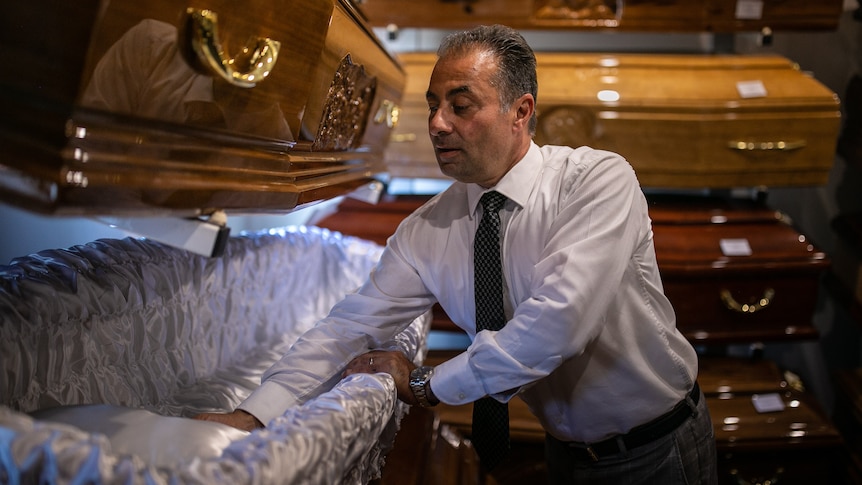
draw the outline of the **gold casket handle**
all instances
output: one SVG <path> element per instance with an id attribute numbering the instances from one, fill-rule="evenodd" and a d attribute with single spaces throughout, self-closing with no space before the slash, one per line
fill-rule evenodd
<path id="1" fill-rule="evenodd" d="M 281 43 L 265 37 L 252 38 L 235 57 L 230 57 L 223 48 L 219 36 L 217 14 L 211 10 L 188 8 L 186 12 L 185 35 L 186 46 L 193 55 L 187 57 L 196 68 L 209 75 L 215 75 L 236 86 L 250 88 L 262 81 L 269 75 L 276 63 Z"/>
<path id="2" fill-rule="evenodd" d="M 380 104 L 378 110 L 373 119 L 374 122 L 378 124 L 383 124 L 385 123 L 388 128 L 393 128 L 397 126 L 400 118 L 401 108 L 394 102 L 385 98 Z"/>
<path id="3" fill-rule="evenodd" d="M 774 141 L 749 141 L 735 140 L 727 142 L 727 147 L 734 150 L 745 151 L 789 151 L 799 149 L 806 146 L 806 140 L 798 140 L 786 141 L 782 140 Z"/>
<path id="4" fill-rule="evenodd" d="M 730 478 L 735 481 L 737 485 L 777 485 L 784 482 L 780 480 L 784 472 L 783 467 L 779 467 L 775 470 L 775 474 L 770 478 L 761 478 L 749 480 L 743 478 L 737 469 L 731 469 L 729 472 Z"/>
<path id="5" fill-rule="evenodd" d="M 720 293 L 720 297 L 726 308 L 732 311 L 740 313 L 755 313 L 767 308 L 771 303 L 775 293 L 773 288 L 767 288 L 762 296 L 757 302 L 742 304 L 736 301 L 732 296 L 730 291 L 726 289 L 722 289 Z"/>

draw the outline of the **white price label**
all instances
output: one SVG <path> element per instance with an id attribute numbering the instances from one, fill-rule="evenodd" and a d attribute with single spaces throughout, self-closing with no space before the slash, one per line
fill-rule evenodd
<path id="1" fill-rule="evenodd" d="M 737 90 L 740 97 L 747 98 L 766 97 L 767 93 L 766 89 L 762 81 L 758 80 L 752 80 L 750 81 L 741 81 L 737 82 Z"/>
<path id="2" fill-rule="evenodd" d="M 738 239 L 721 239 L 719 242 L 722 253 L 726 256 L 749 256 L 752 254 L 752 250 L 747 239 L 740 238 Z"/>
<path id="3" fill-rule="evenodd" d="M 747 20 L 754 20 L 762 18 L 763 8 L 764 1 L 760 0 L 738 0 L 736 4 L 735 13 L 736 19 Z"/>
<path id="4" fill-rule="evenodd" d="M 767 394 L 754 394 L 751 399 L 756 411 L 759 413 L 765 413 L 783 411 L 785 408 L 785 404 L 778 393 L 771 393 Z"/>

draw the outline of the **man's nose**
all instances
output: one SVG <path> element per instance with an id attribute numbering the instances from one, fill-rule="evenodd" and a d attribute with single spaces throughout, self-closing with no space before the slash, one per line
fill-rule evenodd
<path id="1" fill-rule="evenodd" d="M 445 118 L 443 111 L 439 109 L 430 115 L 428 122 L 430 136 L 438 136 L 449 132 L 450 128 L 450 124 Z"/>

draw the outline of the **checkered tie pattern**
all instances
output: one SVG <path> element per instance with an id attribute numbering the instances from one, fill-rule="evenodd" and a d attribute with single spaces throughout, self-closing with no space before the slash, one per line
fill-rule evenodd
<path id="1" fill-rule="evenodd" d="M 500 245 L 500 229 L 501 225 L 499 211 L 507 198 L 494 190 L 482 195 L 483 215 L 476 233 L 474 244 L 474 285 L 476 309 L 476 330 L 500 330 L 506 322 L 503 305 L 503 290 Z M 491 470 L 505 458 L 510 448 L 508 406 L 489 397 L 485 397 L 474 402 L 471 440 L 478 454 L 483 467 L 487 470 Z"/>

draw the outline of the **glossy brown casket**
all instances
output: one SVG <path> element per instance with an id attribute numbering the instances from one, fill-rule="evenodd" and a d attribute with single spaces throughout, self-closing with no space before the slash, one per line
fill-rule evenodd
<path id="1" fill-rule="evenodd" d="M 759 358 L 716 356 L 699 356 L 697 381 L 705 395 L 749 394 L 767 392 L 782 392 L 788 389 L 789 385 L 777 365 L 772 361 Z"/>
<path id="2" fill-rule="evenodd" d="M 815 338 L 818 332 L 812 323 L 822 272 L 829 267 L 830 261 L 815 245 L 791 226 L 781 213 L 755 203 L 737 206 L 692 200 L 684 204 L 678 202 L 662 203 L 654 200 L 650 207 L 656 251 L 665 291 L 676 312 L 678 328 L 694 343 L 723 343 Z"/>
<path id="3" fill-rule="evenodd" d="M 381 156 L 396 118 L 405 75 L 348 0 L 244 2 L 206 0 L 193 5 L 175 0 L 51 2 L 38 0 L 6 6 L 0 25 L 0 62 L 15 72 L 0 79 L 0 139 L 5 147 L 0 158 L 0 195 L 5 201 L 43 212 L 103 214 L 199 214 L 219 209 L 241 211 L 285 211 L 358 188 L 384 169 Z"/>
<path id="4" fill-rule="evenodd" d="M 669 188 L 711 188 L 820 185 L 826 182 L 833 161 L 840 125 L 840 113 L 838 96 L 787 59 L 777 56 L 557 53 L 538 52 L 537 57 L 539 91 L 537 100 L 538 122 L 536 143 L 575 146 L 587 145 L 620 153 L 634 166 L 642 186 Z M 427 108 L 424 97 L 434 60 L 434 54 L 415 53 L 399 55 L 408 77 L 401 122 L 385 155 L 393 175 L 439 177 L 427 132 Z"/>
<path id="5" fill-rule="evenodd" d="M 798 380 L 785 379 L 777 365 L 771 361 L 755 358 L 700 356 L 698 381 L 706 397 L 716 438 L 720 484 L 790 484 L 835 483 L 842 472 L 835 466 L 840 463 L 843 440 L 813 396 L 798 387 Z M 759 411 L 754 407 L 754 396 L 779 399 L 784 409 L 769 408 Z"/>
<path id="6" fill-rule="evenodd" d="M 841 472 L 836 465 L 841 463 L 843 442 L 841 436 L 825 415 L 812 395 L 787 389 L 777 393 L 769 391 L 758 395 L 776 394 L 784 406 L 783 410 L 772 412 L 757 412 L 751 399 L 756 393 L 708 395 L 707 402 L 713 422 L 717 446 L 720 484 L 757 483 L 807 484 L 820 483 L 835 483 Z"/>
<path id="7" fill-rule="evenodd" d="M 619 30 L 688 32 L 716 32 L 759 31 L 767 26 L 771 29 L 813 30 L 835 29 L 842 10 L 842 0 L 777 0 L 755 1 L 719 0 L 673 0 L 651 1 L 623 0 L 537 0 L 530 2 L 519 0 L 431 0 L 420 2 L 409 0 L 364 0 L 360 6 L 374 25 L 385 26 L 392 24 L 402 27 L 468 28 L 473 25 L 499 23 L 522 29 L 593 29 L 597 28 Z"/>

